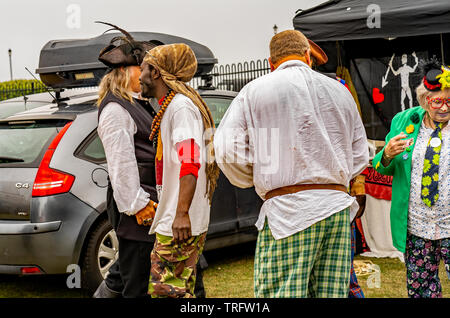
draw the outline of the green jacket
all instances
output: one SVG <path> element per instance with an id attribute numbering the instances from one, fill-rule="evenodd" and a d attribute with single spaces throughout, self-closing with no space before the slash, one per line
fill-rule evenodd
<path id="1" fill-rule="evenodd" d="M 403 131 L 409 138 L 414 138 L 414 144 L 398 155 L 390 162 L 389 166 L 384 167 L 381 160 L 385 147 L 375 156 L 372 163 L 375 169 L 381 174 L 393 176 L 392 187 L 392 197 L 390 215 L 390 219 L 393 244 L 395 248 L 404 253 L 406 244 L 408 213 L 409 199 L 411 183 L 412 155 L 415 144 L 422 121 L 426 111 L 422 107 L 418 106 L 399 113 L 393 118 L 390 131 L 386 137 L 386 146 L 389 140 L 399 134 Z"/>

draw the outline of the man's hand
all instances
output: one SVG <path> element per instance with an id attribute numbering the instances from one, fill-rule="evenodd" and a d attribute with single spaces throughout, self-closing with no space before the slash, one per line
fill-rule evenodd
<path id="1" fill-rule="evenodd" d="M 192 236 L 190 219 L 188 214 L 192 201 L 195 191 L 197 182 L 197 178 L 193 174 L 189 174 L 184 176 L 180 179 L 179 192 L 178 202 L 175 219 L 172 225 L 173 238 L 176 243 L 181 243 L 187 240 Z"/>
<path id="2" fill-rule="evenodd" d="M 359 205 L 359 210 L 357 211 L 356 218 L 361 218 L 365 210 L 366 204 L 366 195 L 356 195 L 356 199 Z"/>
<path id="3" fill-rule="evenodd" d="M 175 242 L 181 243 L 187 240 L 192 236 L 191 229 L 191 224 L 189 216 L 189 214 L 185 212 L 178 213 L 178 211 L 173 222 L 172 227 L 173 237 Z"/>

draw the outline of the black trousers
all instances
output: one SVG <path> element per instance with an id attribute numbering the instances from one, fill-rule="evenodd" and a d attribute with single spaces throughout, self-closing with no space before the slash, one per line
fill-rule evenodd
<path id="1" fill-rule="evenodd" d="M 118 258 L 113 265 L 109 268 L 108 275 L 105 280 L 107 287 L 115 292 L 120 293 L 122 293 L 123 288 L 124 290 L 124 286 L 120 273 L 120 262 Z"/>
<path id="2" fill-rule="evenodd" d="M 150 274 L 150 255 L 153 247 L 153 243 L 134 241 L 118 237 L 119 243 L 119 258 L 111 267 L 108 275 L 105 281 L 107 286 L 111 289 L 117 292 L 122 292 L 122 296 L 125 298 L 137 298 L 148 297 L 147 293 Z"/>
<path id="3" fill-rule="evenodd" d="M 119 258 L 110 268 L 105 282 L 108 288 L 116 292 L 121 293 L 124 298 L 135 298 L 147 296 L 148 283 L 150 275 L 150 256 L 153 246 L 152 240 L 142 241 L 127 239 L 117 234 L 119 244 Z M 107 202 L 107 210 L 108 218 L 113 228 L 117 233 L 121 219 L 121 215 L 114 200 L 112 187 L 108 181 Z M 135 229 L 139 227 L 138 223 L 126 225 L 129 232 L 135 232 Z"/>

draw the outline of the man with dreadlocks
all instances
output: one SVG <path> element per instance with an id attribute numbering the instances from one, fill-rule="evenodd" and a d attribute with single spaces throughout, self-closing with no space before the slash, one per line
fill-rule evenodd
<path id="1" fill-rule="evenodd" d="M 160 46 L 148 51 L 141 66 L 141 80 L 142 96 L 158 99 L 161 107 L 153 122 L 150 137 L 157 149 L 155 164 L 159 203 L 150 233 L 156 233 L 156 239 L 151 256 L 151 276 L 148 293 L 153 297 L 193 297 L 196 274 L 196 264 L 202 252 L 209 223 L 210 203 L 219 172 L 218 168 L 213 159 L 212 139 L 204 142 L 203 135 L 215 126 L 209 109 L 197 92 L 186 84 L 197 72 L 197 60 L 190 46 L 181 43 Z"/>

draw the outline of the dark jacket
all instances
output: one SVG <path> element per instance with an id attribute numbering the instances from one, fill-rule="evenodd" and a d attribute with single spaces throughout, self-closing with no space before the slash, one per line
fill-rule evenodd
<path id="1" fill-rule="evenodd" d="M 148 193 L 153 201 L 157 202 L 157 197 L 155 173 L 155 157 L 156 151 L 149 139 L 153 119 L 156 114 L 151 105 L 147 102 L 142 100 L 134 99 L 134 104 L 127 100 L 120 98 L 109 92 L 102 101 L 99 106 L 98 115 L 99 117 L 104 108 L 108 103 L 113 102 L 120 104 L 130 115 L 136 124 L 137 130 L 134 139 L 135 153 L 139 171 L 140 183 L 141 187 Z M 146 226 L 138 225 L 135 216 L 130 216 L 119 212 L 113 198 L 113 188 L 109 182 L 107 198 L 108 216 L 110 221 L 118 236 L 131 240 L 142 241 L 154 241 L 148 234 L 150 227 Z"/>

